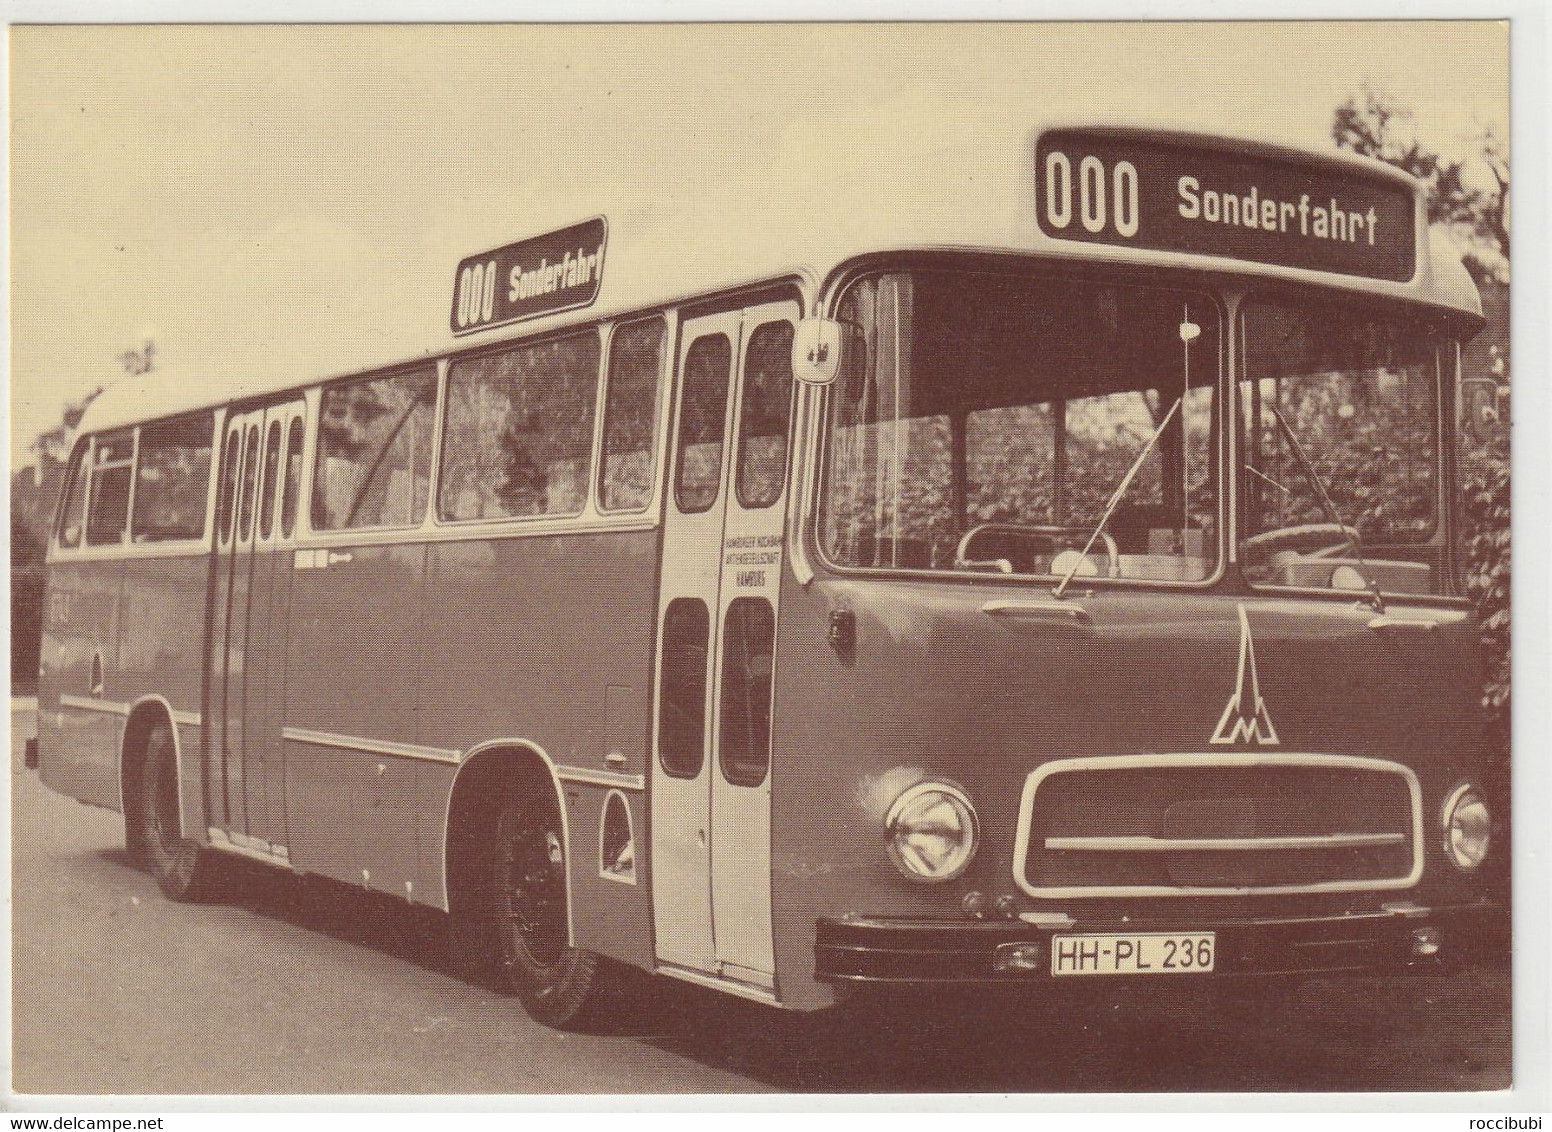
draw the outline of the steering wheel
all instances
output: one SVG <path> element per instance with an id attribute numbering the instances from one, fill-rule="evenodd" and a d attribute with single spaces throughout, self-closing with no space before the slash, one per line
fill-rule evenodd
<path id="1" fill-rule="evenodd" d="M 1246 538 L 1241 543 L 1242 551 L 1253 551 L 1258 558 L 1266 559 L 1281 551 L 1291 551 L 1306 557 L 1325 557 L 1358 543 L 1358 531 L 1352 527 L 1329 522 L 1322 522 L 1275 529 Z"/>
<path id="2" fill-rule="evenodd" d="M 1068 527 L 1018 524 L 994 521 L 980 524 L 968 530 L 960 540 L 956 549 L 954 563 L 959 568 L 982 566 L 999 568 L 1008 561 L 1004 556 L 990 560 L 970 558 L 968 552 L 976 539 L 988 533 L 1003 533 L 1017 537 L 1046 540 L 1053 553 L 1058 549 L 1080 549 L 1088 536 L 1087 530 Z M 1120 558 L 1117 543 L 1109 533 L 1101 531 L 1099 538 L 1103 541 L 1107 557 L 1107 577 L 1120 577 Z"/>

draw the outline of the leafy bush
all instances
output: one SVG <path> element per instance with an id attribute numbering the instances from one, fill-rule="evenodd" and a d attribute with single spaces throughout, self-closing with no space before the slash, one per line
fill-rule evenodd
<path id="1" fill-rule="evenodd" d="M 28 526 L 24 516 L 13 510 L 11 526 L 11 578 L 12 682 L 13 694 L 28 694 L 35 688 L 39 660 L 44 586 L 43 543 Z"/>
<path id="2" fill-rule="evenodd" d="M 1467 594 L 1475 603 L 1480 623 L 1484 676 L 1482 703 L 1488 713 L 1490 732 L 1496 750 L 1507 760 L 1509 739 L 1511 634 L 1510 615 L 1510 469 L 1506 446 L 1496 444 L 1481 452 L 1461 455 L 1461 513 Z"/>

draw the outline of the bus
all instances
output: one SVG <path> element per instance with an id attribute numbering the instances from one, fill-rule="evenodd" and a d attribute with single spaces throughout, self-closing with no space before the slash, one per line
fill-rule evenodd
<path id="1" fill-rule="evenodd" d="M 1430 236 L 1420 183 L 1368 158 L 1135 126 L 1028 123 L 971 138 L 963 151 L 855 150 L 730 189 L 674 225 L 641 201 L 593 213 L 457 262 L 448 321 L 417 355 L 327 376 L 286 372 L 109 389 L 82 418 L 49 548 L 36 755 L 49 788 L 124 815 L 126 845 L 176 901 L 211 896 L 233 856 L 438 908 L 541 1022 L 579 1026 L 623 979 L 651 972 L 798 1012 L 823 1009 L 867 988 L 1061 989 L 1429 968 L 1469 956 L 1502 905 L 1493 820 L 1508 807 L 1484 752 L 1475 623 L 1464 589 L 1454 475 L 1462 345 L 1483 325 L 1479 297 L 1455 250 Z"/>

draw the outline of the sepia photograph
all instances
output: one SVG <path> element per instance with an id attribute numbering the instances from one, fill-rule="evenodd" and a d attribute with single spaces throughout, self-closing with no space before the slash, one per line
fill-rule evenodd
<path id="1" fill-rule="evenodd" d="M 1412 21 L 10 25 L 9 30 L 10 1106 L 46 1111 L 56 1098 L 932 1094 L 1499 1095 L 1517 1086 L 1514 798 L 1524 787 L 1510 725 L 1511 113 L 1509 20 Z"/>

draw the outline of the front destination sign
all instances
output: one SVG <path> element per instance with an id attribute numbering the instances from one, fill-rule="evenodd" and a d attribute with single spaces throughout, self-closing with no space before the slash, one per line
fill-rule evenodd
<path id="1" fill-rule="evenodd" d="M 1417 264 L 1414 198 L 1408 188 L 1382 175 L 1313 158 L 1285 157 L 1260 150 L 1197 146 L 1177 138 L 1160 139 L 1122 131 L 1061 130 L 1044 133 L 1036 144 L 1036 219 L 1044 235 L 1058 239 L 1218 256 L 1246 261 L 1403 282 L 1412 279 Z"/>
<path id="2" fill-rule="evenodd" d="M 607 229 L 605 219 L 599 217 L 569 227 L 469 257 L 460 262 L 455 277 L 450 326 L 454 334 L 462 335 L 589 305 L 596 300 L 601 284 Z"/>

